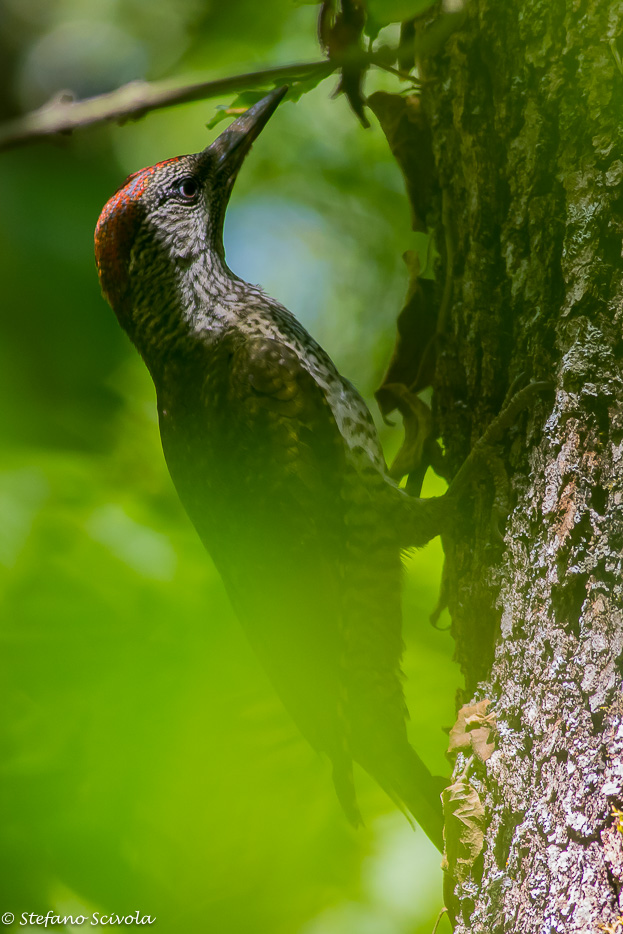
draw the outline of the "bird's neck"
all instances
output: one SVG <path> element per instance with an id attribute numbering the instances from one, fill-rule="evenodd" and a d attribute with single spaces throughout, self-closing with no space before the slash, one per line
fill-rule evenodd
<path id="1" fill-rule="evenodd" d="M 212 250 L 174 263 L 145 265 L 144 272 L 136 269 L 133 279 L 132 310 L 131 319 L 124 325 L 156 381 L 158 375 L 172 358 L 179 359 L 190 355 L 197 347 L 216 340 L 225 332 L 241 325 L 246 315 L 250 297 L 261 294 L 259 290 L 234 275 L 226 264 L 223 250 Z"/>
<path id="2" fill-rule="evenodd" d="M 178 287 L 186 323 L 191 332 L 204 335 L 215 334 L 240 324 L 246 313 L 246 305 L 255 289 L 232 272 L 226 264 L 223 250 L 203 253 L 178 271 Z"/>

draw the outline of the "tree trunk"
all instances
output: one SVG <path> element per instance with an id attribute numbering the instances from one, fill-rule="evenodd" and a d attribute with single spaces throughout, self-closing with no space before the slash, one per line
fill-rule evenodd
<path id="1" fill-rule="evenodd" d="M 508 435 L 505 454 L 512 483 L 512 499 L 503 548 L 492 542 L 486 506 L 475 503 L 475 527 L 447 543 L 446 594 L 466 687 L 460 703 L 489 698 L 497 723 L 495 752 L 485 761 L 459 754 L 456 768 L 484 805 L 484 840 L 480 854 L 451 869 L 457 932 L 589 932 L 622 930 L 623 840 L 615 808 L 623 806 L 623 700 L 621 696 L 622 623 L 623 467 L 622 99 L 623 4 L 596 0 L 471 0 L 464 23 L 434 60 L 425 61 L 423 103 L 430 121 L 441 188 L 437 241 L 452 278 L 452 296 L 437 357 L 436 413 L 451 464 L 458 465 L 504 399 L 515 377 L 553 380 L 555 392 L 536 401 Z"/>

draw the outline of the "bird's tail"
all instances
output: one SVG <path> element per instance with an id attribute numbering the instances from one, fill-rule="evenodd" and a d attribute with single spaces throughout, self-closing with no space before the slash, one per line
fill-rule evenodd
<path id="1" fill-rule="evenodd" d="M 438 776 L 433 776 L 412 747 L 406 742 L 398 762 L 396 755 L 392 757 L 392 770 L 386 779 L 384 774 L 374 776 L 402 809 L 407 811 L 420 826 L 439 851 L 443 853 L 443 811 L 441 803 L 441 793 L 448 781 Z"/>
<path id="2" fill-rule="evenodd" d="M 395 746 L 383 757 L 370 760 L 368 755 L 357 756 L 357 760 L 380 785 L 412 824 L 417 823 L 440 852 L 443 852 L 443 812 L 441 802 L 441 794 L 448 781 L 438 776 L 433 776 L 417 754 L 405 739 L 398 754 Z M 355 828 L 363 824 L 357 801 L 352 772 L 352 763 L 333 759 L 333 778 L 338 798 L 349 821 Z"/>

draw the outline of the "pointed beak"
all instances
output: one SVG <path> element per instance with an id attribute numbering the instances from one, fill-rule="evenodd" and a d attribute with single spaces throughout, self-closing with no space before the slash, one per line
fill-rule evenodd
<path id="1" fill-rule="evenodd" d="M 283 86 L 272 91 L 233 122 L 204 152 L 210 159 L 215 167 L 216 173 L 230 179 L 234 179 L 241 165 L 251 146 L 274 112 L 288 90 L 288 86 Z"/>

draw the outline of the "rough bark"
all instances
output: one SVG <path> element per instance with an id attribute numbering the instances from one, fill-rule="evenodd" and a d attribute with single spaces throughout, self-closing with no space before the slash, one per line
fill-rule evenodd
<path id="1" fill-rule="evenodd" d="M 623 702 L 620 695 L 623 642 L 621 556 L 623 541 L 623 285 L 622 281 L 623 83 L 618 37 L 623 33 L 623 4 L 596 0 L 471 0 L 464 25 L 435 60 L 426 62 L 423 100 L 430 122 L 442 190 L 437 236 L 443 259 L 451 256 L 453 292 L 436 369 L 436 412 L 452 463 L 457 464 L 497 410 L 515 376 L 554 380 L 556 392 L 521 417 L 506 446 L 514 497 L 502 548 L 491 544 L 485 506 L 474 505 L 476 529 L 447 542 L 446 594 L 466 687 L 460 703 L 489 697 L 497 720 L 496 752 L 484 764 L 475 757 L 467 772 L 485 808 L 486 828 L 482 852 L 455 888 L 458 932 L 590 932 L 622 929 L 623 839 L 613 807 L 623 807 Z M 458 755 L 456 776 L 465 768 L 466 756 Z"/>

